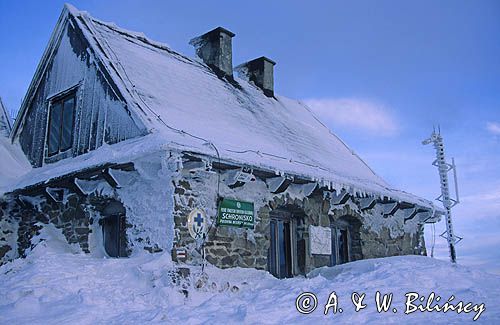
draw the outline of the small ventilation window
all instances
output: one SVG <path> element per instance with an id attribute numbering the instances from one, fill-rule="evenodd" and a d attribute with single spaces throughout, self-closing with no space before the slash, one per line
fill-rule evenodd
<path id="1" fill-rule="evenodd" d="M 72 147 L 73 139 L 74 120 L 75 110 L 75 93 L 66 96 L 52 101 L 50 106 L 48 135 L 47 139 L 48 153 L 49 157 L 68 150 Z"/>

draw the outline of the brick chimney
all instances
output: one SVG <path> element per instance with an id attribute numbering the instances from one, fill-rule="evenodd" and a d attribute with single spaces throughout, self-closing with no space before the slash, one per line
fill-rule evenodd
<path id="1" fill-rule="evenodd" d="M 232 55 L 232 38 L 236 35 L 223 27 L 218 27 L 200 36 L 194 38 L 188 43 L 195 47 L 196 53 L 219 77 L 226 77 L 233 78 Z"/>
<path id="2" fill-rule="evenodd" d="M 274 89 L 273 70 L 276 63 L 265 56 L 249 61 L 238 66 L 234 69 L 237 71 L 240 78 L 248 80 L 253 82 L 257 87 L 261 88 L 266 96 L 270 97 L 274 97 Z"/>

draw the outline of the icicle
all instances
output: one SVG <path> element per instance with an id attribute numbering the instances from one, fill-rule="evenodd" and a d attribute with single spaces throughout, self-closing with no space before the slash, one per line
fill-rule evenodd
<path id="1" fill-rule="evenodd" d="M 205 169 L 208 171 L 211 171 L 212 169 L 212 160 L 208 159 L 207 159 L 205 160 L 204 161 L 205 165 Z"/>

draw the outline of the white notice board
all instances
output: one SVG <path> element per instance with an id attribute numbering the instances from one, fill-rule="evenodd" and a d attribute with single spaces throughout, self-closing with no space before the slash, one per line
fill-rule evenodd
<path id="1" fill-rule="evenodd" d="M 312 256 L 312 254 L 321 255 L 331 255 L 331 228 L 327 227 L 315 226 L 310 225 L 309 228 L 310 248 L 310 252 Z"/>

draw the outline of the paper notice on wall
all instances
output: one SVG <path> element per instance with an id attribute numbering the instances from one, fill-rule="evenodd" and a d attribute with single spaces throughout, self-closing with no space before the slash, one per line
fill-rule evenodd
<path id="1" fill-rule="evenodd" d="M 331 228 L 327 227 L 315 226 L 310 225 L 309 228 L 310 248 L 310 252 L 312 256 L 312 254 L 321 255 L 331 255 L 332 242 L 331 241 Z"/>

